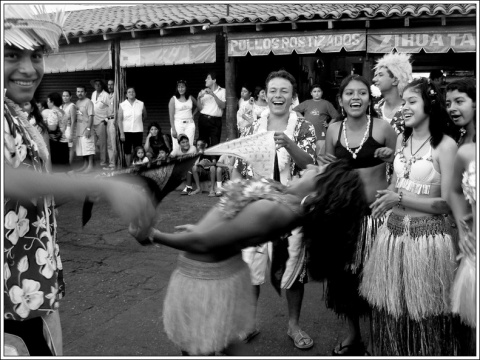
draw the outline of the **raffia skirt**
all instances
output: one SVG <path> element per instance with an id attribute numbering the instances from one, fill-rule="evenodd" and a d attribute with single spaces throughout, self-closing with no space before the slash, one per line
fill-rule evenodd
<path id="1" fill-rule="evenodd" d="M 452 228 L 443 215 L 412 218 L 391 213 L 386 223 L 379 229 L 369 257 L 364 267 L 360 291 L 361 295 L 366 298 L 372 309 L 374 349 L 382 356 L 450 356 L 456 354 L 457 344 L 450 303 L 450 293 L 456 266 L 456 252 L 452 237 Z"/>
<path id="2" fill-rule="evenodd" d="M 231 343 L 239 340 L 241 334 L 253 328 L 255 323 L 254 314 L 255 303 L 248 265 L 242 260 L 241 253 L 224 261 L 211 263 L 196 261 L 180 255 L 178 259 L 178 264 L 172 275 L 168 286 L 163 309 L 163 318 L 164 328 L 168 338 L 182 350 L 187 352 L 191 355 L 205 355 L 224 350 Z"/>
<path id="3" fill-rule="evenodd" d="M 475 259 L 468 256 L 463 256 L 457 270 L 451 294 L 452 308 L 453 313 L 459 314 L 461 321 L 471 327 L 476 328 L 476 268 Z"/>
<path id="4" fill-rule="evenodd" d="M 382 225 L 386 218 L 375 219 L 370 215 L 362 217 L 360 232 L 354 245 L 353 253 L 347 255 L 348 260 L 346 264 L 341 264 L 342 268 L 332 267 L 328 272 L 325 290 L 325 299 L 326 307 L 333 310 L 339 316 L 352 315 L 365 316 L 369 314 L 370 310 L 369 306 L 365 299 L 361 297 L 359 293 L 360 275 L 364 265 L 369 256 L 378 228 Z M 342 260 L 332 260 L 336 263 L 342 262 Z"/>

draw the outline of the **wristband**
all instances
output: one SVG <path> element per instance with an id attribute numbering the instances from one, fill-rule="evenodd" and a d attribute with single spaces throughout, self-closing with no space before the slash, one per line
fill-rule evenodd
<path id="1" fill-rule="evenodd" d="M 399 207 L 401 206 L 401 204 L 403 196 L 403 192 L 399 192 L 399 196 L 398 201 L 396 206 Z"/>

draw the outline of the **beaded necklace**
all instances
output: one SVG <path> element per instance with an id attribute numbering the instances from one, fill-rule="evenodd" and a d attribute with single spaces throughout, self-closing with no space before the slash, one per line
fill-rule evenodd
<path id="1" fill-rule="evenodd" d="M 415 153 L 412 153 L 412 148 L 413 136 L 411 136 L 410 139 L 410 145 L 411 143 L 410 150 L 411 155 L 410 159 L 406 159 L 404 154 L 404 150 L 407 146 L 408 140 L 402 144 L 402 148 L 395 154 L 400 154 L 400 161 L 404 163 L 404 177 L 405 179 L 409 179 L 410 172 L 412 164 L 416 162 L 419 158 L 415 156 L 424 146 L 432 137 L 431 136 L 425 140 L 423 144 L 417 149 Z"/>
<path id="2" fill-rule="evenodd" d="M 357 149 L 354 152 L 350 149 L 346 132 L 346 128 L 347 118 L 344 119 L 343 124 L 343 132 L 345 143 L 347 151 L 351 153 L 354 160 L 355 159 L 356 159 L 359 152 L 366 141 L 368 137 L 370 127 L 371 123 L 371 119 L 369 115 L 367 113 L 367 125 L 365 133 L 361 142 Z"/>
<path id="3" fill-rule="evenodd" d="M 464 137 L 467 131 L 463 126 L 461 129 L 460 127 L 460 136 L 457 142 L 457 147 L 458 147 L 462 144 L 463 140 Z"/>

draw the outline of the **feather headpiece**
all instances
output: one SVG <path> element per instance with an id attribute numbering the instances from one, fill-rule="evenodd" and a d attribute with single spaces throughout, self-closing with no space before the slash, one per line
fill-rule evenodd
<path id="1" fill-rule="evenodd" d="M 375 64 L 374 70 L 384 67 L 388 69 L 398 81 L 398 90 L 401 96 L 404 89 L 407 84 L 413 79 L 412 74 L 412 66 L 410 62 L 411 54 L 401 53 L 390 53 L 385 55 L 380 59 L 378 60 L 376 66 Z"/>
<path id="2" fill-rule="evenodd" d="M 4 42 L 9 45 L 24 49 L 32 50 L 37 46 L 44 46 L 47 51 L 58 51 L 59 46 L 58 41 L 63 32 L 62 28 L 65 21 L 68 16 L 64 11 L 58 10 L 54 13 L 48 13 L 46 7 L 42 5 L 9 4 L 4 6 Z"/>

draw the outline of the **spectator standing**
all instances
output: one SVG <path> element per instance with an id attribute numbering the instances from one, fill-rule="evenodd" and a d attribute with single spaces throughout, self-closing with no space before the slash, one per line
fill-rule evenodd
<path id="1" fill-rule="evenodd" d="M 430 72 L 429 77 L 430 81 L 435 83 L 437 87 L 441 90 L 445 76 L 441 70 L 435 69 Z"/>
<path id="2" fill-rule="evenodd" d="M 159 149 L 163 147 L 169 147 L 165 144 L 167 144 L 168 138 L 162 132 L 160 127 L 158 123 L 154 122 L 149 125 L 148 132 L 144 147 L 146 154 L 150 161 L 155 160 L 158 156 Z"/>
<path id="3" fill-rule="evenodd" d="M 69 90 L 65 90 L 62 94 L 63 103 L 61 106 L 61 108 L 64 112 L 71 129 L 69 134 L 65 134 L 68 142 L 69 152 L 69 164 L 71 165 L 73 161 L 74 155 L 74 141 L 76 137 L 76 123 L 77 111 L 75 105 L 71 101 L 71 93 Z"/>
<path id="4" fill-rule="evenodd" d="M 100 166 L 104 167 L 108 165 L 106 158 L 107 156 L 107 139 L 106 126 L 109 108 L 110 96 L 105 90 L 107 87 L 103 79 L 95 79 L 90 81 L 90 84 L 96 89 L 92 94 L 91 100 L 94 105 L 94 122 L 93 127 L 96 152 L 98 148 L 100 156 Z"/>
<path id="5" fill-rule="evenodd" d="M 241 88 L 240 95 L 240 97 L 238 101 L 238 109 L 240 109 L 244 103 L 248 101 L 252 95 L 252 91 L 250 85 L 246 84 L 243 84 Z"/>
<path id="6" fill-rule="evenodd" d="M 193 146 L 193 141 L 195 134 L 195 123 L 193 118 L 197 111 L 197 102 L 195 98 L 191 96 L 188 90 L 187 83 L 185 80 L 178 80 L 177 83 L 175 93 L 169 101 L 169 114 L 170 120 L 173 150 L 175 151 L 179 146 L 177 141 L 176 141 L 178 134 L 183 134 L 187 135 L 190 141 L 190 145 Z"/>
<path id="7" fill-rule="evenodd" d="M 51 111 L 48 107 L 46 100 L 40 100 L 42 101 L 38 101 L 37 104 L 38 109 L 44 120 L 48 117 Z"/>
<path id="8" fill-rule="evenodd" d="M 50 139 L 50 145 L 52 168 L 55 171 L 66 171 L 69 164 L 69 156 L 68 141 L 66 135 L 67 133 L 71 133 L 70 125 L 64 112 L 60 107 L 62 104 L 62 98 L 58 93 L 54 92 L 49 94 L 47 98 L 47 105 L 51 111 L 46 118 L 46 122 L 49 129 Z"/>
<path id="9" fill-rule="evenodd" d="M 454 124 L 453 137 L 459 147 L 464 144 L 472 143 L 476 136 L 476 127 L 475 123 L 476 107 L 476 85 L 474 79 L 464 78 L 449 83 L 446 88 L 446 104 L 447 110 Z"/>
<path id="10" fill-rule="evenodd" d="M 25 112 L 18 106 L 32 100 L 35 91 L 43 78 L 45 51 L 58 51 L 58 39 L 62 33 L 62 27 L 56 22 L 44 20 L 47 9 L 42 5 L 31 6 L 19 4 L 8 4 L 3 6 L 4 26 L 4 60 L 3 69 L 5 82 L 3 139 L 4 143 L 4 186 L 5 198 L 2 202 L 3 206 L 4 225 L 2 243 L 4 247 L 4 267 L 2 307 L 4 316 L 2 328 L 3 332 L 2 354 L 13 356 L 34 356 L 39 358 L 63 355 L 62 330 L 58 308 L 61 295 L 65 294 L 61 272 L 62 266 L 59 255 L 55 201 L 53 195 L 67 196 L 80 200 L 95 192 L 104 196 L 125 223 L 141 221 L 148 229 L 155 214 L 151 201 L 133 186 L 116 181 L 100 181 L 46 174 L 45 163 L 49 156 L 48 149 L 38 131 L 28 123 Z M 60 22 L 64 17 L 60 12 L 50 18 Z"/>
<path id="11" fill-rule="evenodd" d="M 252 125 L 253 121 L 259 119 L 264 110 L 268 109 L 268 105 L 266 100 L 265 87 L 263 86 L 256 86 L 254 93 L 254 97 L 250 98 L 248 102 L 243 102 L 242 106 L 237 112 L 237 124 L 240 136 L 244 136 L 247 131 L 248 133 L 248 128 Z"/>
<path id="12" fill-rule="evenodd" d="M 205 82 L 206 88 L 200 91 L 197 104 L 200 111 L 200 114 L 198 122 L 199 126 L 199 138 L 203 139 L 211 146 L 217 145 L 220 141 L 222 125 L 222 115 L 226 105 L 226 91 L 217 84 L 217 77 L 215 71 L 208 72 Z"/>
<path id="13" fill-rule="evenodd" d="M 299 176 L 300 170 L 315 162 L 315 147 L 316 139 L 313 125 L 303 119 L 299 119 L 295 112 L 290 111 L 293 99 L 296 95 L 296 82 L 293 76 L 284 70 L 269 73 L 266 82 L 268 110 L 263 112 L 261 117 L 253 123 L 246 135 L 267 131 L 275 131 L 275 141 L 277 148 L 276 170 L 272 176 L 284 184 Z M 278 290 L 282 288 L 286 290 L 289 317 L 287 334 L 293 341 L 295 346 L 300 349 L 310 349 L 313 345 L 313 339 L 301 329 L 299 323 L 304 291 L 304 284 L 309 280 L 305 269 L 306 257 L 306 251 L 301 232 L 301 228 L 295 228 L 287 239 L 282 239 L 273 251 L 273 261 L 276 261 L 276 249 L 283 248 L 283 252 L 288 252 L 288 259 L 284 264 L 284 272 L 273 269 L 271 274 L 275 274 L 275 285 Z M 244 249 L 243 258 L 249 264 L 257 302 L 260 292 L 260 286 L 265 280 L 269 256 L 267 249 L 270 243 Z M 250 166 L 241 160 L 237 158 L 232 178 L 240 177 L 250 178 L 254 175 Z M 246 334 L 245 341 L 259 331 L 255 327 Z"/>
<path id="14" fill-rule="evenodd" d="M 131 159 L 132 147 L 142 146 L 144 126 L 142 125 L 147 118 L 147 112 L 144 103 L 136 98 L 136 92 L 134 87 L 128 87 L 126 92 L 127 98 L 125 101 L 120 104 L 118 115 L 118 122 L 121 140 L 124 142 L 124 150 L 126 159 L 127 167 L 131 166 Z"/>
<path id="15" fill-rule="evenodd" d="M 115 165 L 117 156 L 116 139 L 116 117 L 117 109 L 115 108 L 114 95 L 114 80 L 109 79 L 107 84 L 108 94 L 108 109 L 106 121 L 107 145 L 107 149 L 109 161 L 109 166 L 102 169 L 104 170 L 115 170 Z"/>
<path id="16" fill-rule="evenodd" d="M 306 120 L 313 124 L 315 130 L 315 134 L 317 139 L 316 148 L 317 155 L 324 152 L 326 129 L 332 119 L 336 119 L 339 115 L 338 111 L 335 108 L 329 101 L 322 99 L 323 92 L 321 86 L 318 84 L 312 84 L 310 93 L 313 99 L 306 100 L 294 108 L 292 110 L 303 114 Z"/>
<path id="17" fill-rule="evenodd" d="M 93 169 L 93 160 L 95 153 L 95 146 L 94 139 L 91 128 L 92 129 L 94 118 L 94 105 L 86 96 L 86 87 L 82 85 L 77 87 L 77 91 L 76 94 L 78 99 L 76 103 L 77 113 L 76 143 L 75 151 L 77 156 L 83 157 L 84 161 L 83 166 L 76 171 L 84 173 L 90 173 Z"/>

